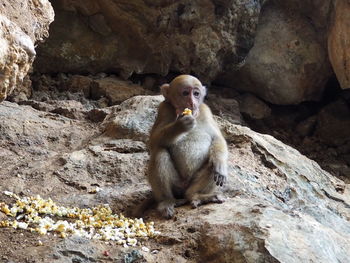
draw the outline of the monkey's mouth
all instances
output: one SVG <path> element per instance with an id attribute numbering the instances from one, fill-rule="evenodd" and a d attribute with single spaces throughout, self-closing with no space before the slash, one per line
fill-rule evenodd
<path id="1" fill-rule="evenodd" d="M 182 108 L 177 108 L 176 111 L 176 119 L 177 119 L 184 116 L 189 115 L 193 115 L 191 116 L 196 117 L 197 113 L 197 110 L 194 109 L 189 107 L 184 108 L 180 107 Z"/>
<path id="2" fill-rule="evenodd" d="M 198 116 L 199 112 L 198 108 L 185 108 L 182 113 L 183 116 L 185 111 L 186 111 L 187 113 L 187 114 L 184 115 L 191 115 L 195 118 Z M 190 112 L 189 114 L 188 112 Z"/>

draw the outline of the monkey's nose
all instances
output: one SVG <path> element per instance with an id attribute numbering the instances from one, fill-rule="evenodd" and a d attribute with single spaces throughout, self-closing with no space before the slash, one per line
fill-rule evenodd
<path id="1" fill-rule="evenodd" d="M 193 105 L 194 105 L 192 100 L 189 100 L 187 104 L 187 108 L 193 109 Z"/>

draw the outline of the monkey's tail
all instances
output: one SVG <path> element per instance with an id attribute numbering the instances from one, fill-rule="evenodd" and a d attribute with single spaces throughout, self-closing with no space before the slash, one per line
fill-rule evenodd
<path id="1" fill-rule="evenodd" d="M 151 197 L 148 197 L 144 200 L 138 205 L 135 208 L 132 213 L 132 216 L 136 218 L 141 218 L 145 212 L 147 210 L 152 207 L 156 205 L 156 201 L 153 196 L 149 196 Z"/>

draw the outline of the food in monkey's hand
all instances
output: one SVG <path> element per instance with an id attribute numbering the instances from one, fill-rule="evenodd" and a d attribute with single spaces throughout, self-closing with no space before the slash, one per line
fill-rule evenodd
<path id="1" fill-rule="evenodd" d="M 185 108 L 183 112 L 182 111 L 182 115 L 192 115 L 192 110 L 188 108 Z"/>

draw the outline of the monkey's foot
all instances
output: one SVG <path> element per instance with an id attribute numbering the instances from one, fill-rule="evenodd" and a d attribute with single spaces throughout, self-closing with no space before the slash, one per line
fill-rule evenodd
<path id="1" fill-rule="evenodd" d="M 217 186 L 224 186 L 222 185 L 226 184 L 227 180 L 227 176 L 224 175 L 217 172 L 215 172 L 214 175 L 214 181 L 215 181 Z"/>
<path id="2" fill-rule="evenodd" d="M 175 204 L 175 202 L 171 200 L 172 201 L 166 200 L 168 201 L 163 201 L 159 203 L 157 209 L 163 217 L 167 219 L 171 219 L 174 215 L 175 209 L 174 210 Z"/>
<path id="3" fill-rule="evenodd" d="M 226 200 L 222 197 L 217 195 L 199 195 L 194 199 L 192 199 L 191 204 L 192 208 L 197 208 L 198 206 L 210 203 L 219 203 L 219 204 L 224 202 Z"/>

